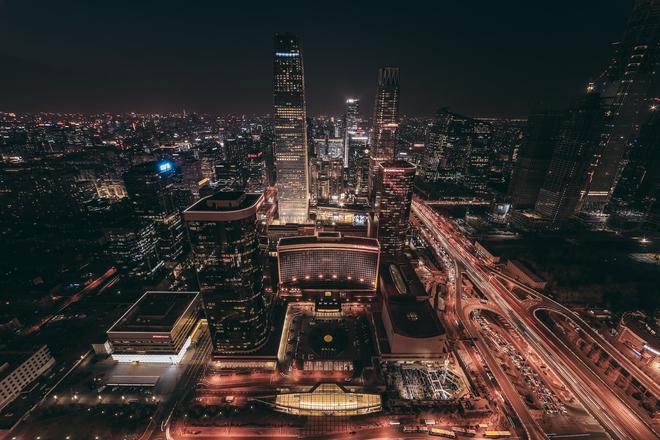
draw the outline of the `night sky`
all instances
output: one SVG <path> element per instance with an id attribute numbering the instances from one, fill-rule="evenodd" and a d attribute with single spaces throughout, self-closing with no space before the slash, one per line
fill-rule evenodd
<path id="1" fill-rule="evenodd" d="M 362 114 L 371 115 L 378 66 L 390 64 L 401 66 L 401 111 L 410 115 L 428 115 L 441 105 L 471 116 L 526 116 L 531 106 L 540 99 L 560 108 L 583 90 L 587 81 L 603 70 L 611 55 L 610 43 L 620 38 L 632 4 L 630 0 L 475 1 L 395 2 L 362 2 L 358 7 L 347 1 L 268 2 L 234 1 L 0 0 L 0 111 L 177 111 L 183 109 L 217 113 L 268 113 L 272 111 L 272 33 L 286 31 L 299 34 L 303 40 L 309 114 L 340 114 L 345 97 L 358 95 L 363 101 Z"/>

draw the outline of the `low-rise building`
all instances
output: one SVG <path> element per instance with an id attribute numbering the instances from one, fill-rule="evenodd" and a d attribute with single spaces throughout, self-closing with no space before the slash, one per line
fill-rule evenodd
<path id="1" fill-rule="evenodd" d="M 0 352 L 0 410 L 13 401 L 26 387 L 49 369 L 55 362 L 47 346 L 45 345 L 32 352 Z"/>
<path id="2" fill-rule="evenodd" d="M 436 357 L 447 353 L 447 340 L 446 333 L 435 311 L 432 307 L 421 283 L 410 266 L 391 263 L 383 264 L 380 273 L 380 289 L 384 299 L 383 303 L 382 318 L 389 346 L 389 353 L 384 353 L 384 357 Z"/>
<path id="3" fill-rule="evenodd" d="M 350 296 L 359 296 L 374 297 L 376 292 L 380 252 L 379 242 L 375 239 L 360 237 L 344 236 L 337 232 L 318 232 L 314 235 L 280 238 L 277 248 L 279 276 L 279 289 L 282 294 L 289 295 L 299 292 L 321 292 L 329 290 L 343 291 Z"/>
<path id="4" fill-rule="evenodd" d="M 112 358 L 119 362 L 169 363 L 178 364 L 183 358 L 193 339 L 193 335 L 200 325 L 200 296 L 198 292 L 189 292 L 149 291 L 144 293 L 136 303 L 131 306 L 107 332 L 108 338 L 112 346 Z"/>
<path id="5" fill-rule="evenodd" d="M 506 266 L 507 271 L 517 280 L 526 285 L 537 290 L 541 290 L 545 288 L 548 283 L 540 277 L 522 263 L 516 260 L 508 260 Z"/>

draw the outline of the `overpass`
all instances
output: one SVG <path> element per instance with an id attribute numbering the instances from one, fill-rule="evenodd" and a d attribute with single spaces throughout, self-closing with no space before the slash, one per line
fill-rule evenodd
<path id="1" fill-rule="evenodd" d="M 445 249 L 452 257 L 463 265 L 465 272 L 476 286 L 495 304 L 502 310 L 502 314 L 522 336 L 530 346 L 534 348 L 548 365 L 562 378 L 585 407 L 614 438 L 627 439 L 654 439 L 658 437 L 651 427 L 643 420 L 607 386 L 603 386 L 602 380 L 582 363 L 572 351 L 559 343 L 528 309 L 522 308 L 515 298 L 514 294 L 504 287 L 488 265 L 484 264 L 476 253 L 471 243 L 457 231 L 450 222 L 435 212 L 423 202 L 416 198 L 412 202 L 412 213 L 423 227 L 422 232 L 432 246 Z M 533 438 L 544 438 L 545 434 L 532 424 L 532 431 L 527 434 Z M 507 394 L 507 398 L 515 401 L 515 397 Z M 518 416 L 525 417 L 526 409 Z"/>

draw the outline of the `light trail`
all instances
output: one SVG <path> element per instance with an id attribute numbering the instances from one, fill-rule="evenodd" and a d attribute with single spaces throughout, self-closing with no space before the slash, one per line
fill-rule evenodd
<path id="1" fill-rule="evenodd" d="M 431 246 L 444 248 L 452 257 L 463 265 L 465 272 L 472 280 L 478 288 L 502 310 L 504 317 L 508 319 L 525 339 L 543 358 L 547 365 L 552 366 L 567 383 L 589 411 L 605 428 L 614 437 L 624 439 L 657 439 L 654 431 L 642 420 L 609 388 L 600 379 L 594 372 L 577 362 L 572 351 L 560 346 L 540 330 L 534 317 L 529 315 L 526 310 L 520 308 L 510 297 L 511 294 L 499 281 L 488 266 L 479 260 L 473 247 L 447 220 L 440 216 L 418 199 L 413 199 L 412 212 L 433 235 L 430 239 Z"/>

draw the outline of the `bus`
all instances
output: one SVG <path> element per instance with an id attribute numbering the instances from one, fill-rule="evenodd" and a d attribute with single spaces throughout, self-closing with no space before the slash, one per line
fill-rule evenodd
<path id="1" fill-rule="evenodd" d="M 486 431 L 484 434 L 485 438 L 491 439 L 495 439 L 511 437 L 511 433 L 508 431 Z"/>
<path id="2" fill-rule="evenodd" d="M 419 425 L 405 425 L 401 428 L 404 433 L 417 433 L 426 432 L 427 430 L 426 428 Z"/>
<path id="3" fill-rule="evenodd" d="M 460 427 L 454 427 L 456 426 L 450 428 L 455 433 L 463 435 L 463 436 L 474 437 L 476 436 L 476 431 L 471 429 L 467 429 Z"/>
<path id="4" fill-rule="evenodd" d="M 444 429 L 437 428 L 433 428 L 429 430 L 429 435 L 433 436 L 437 436 L 450 439 L 455 439 L 456 435 L 453 431 L 449 431 Z"/>

